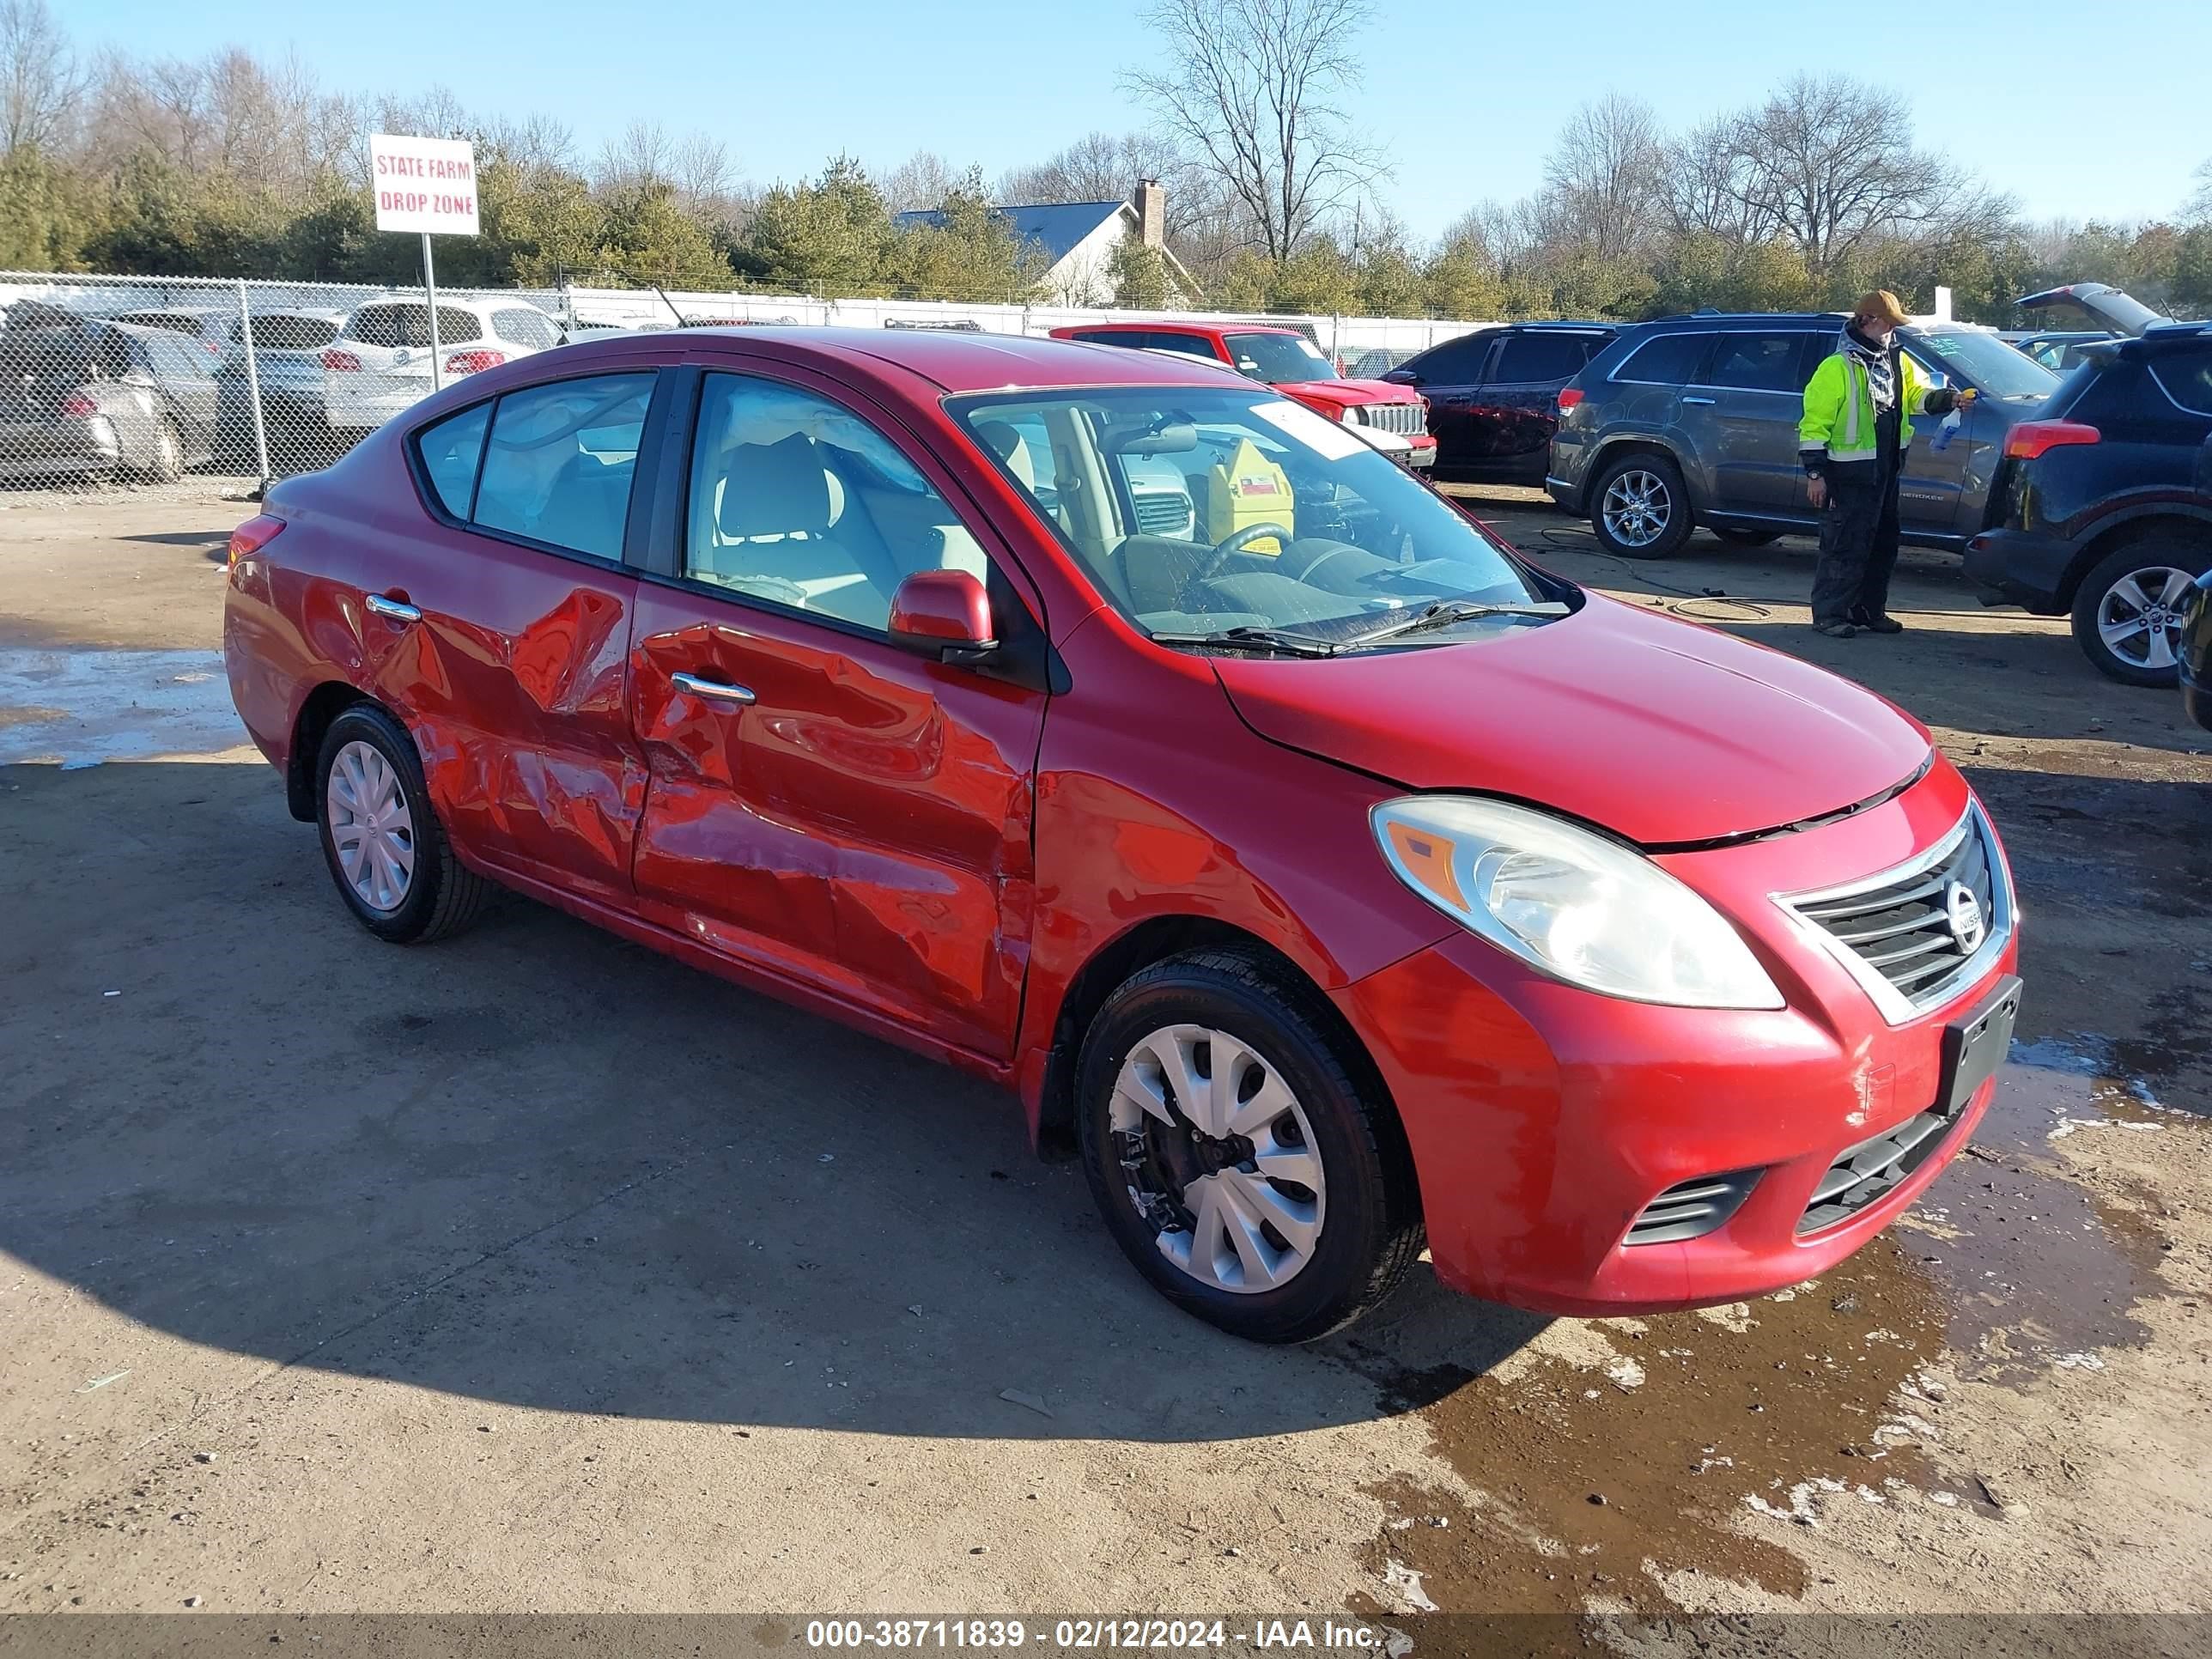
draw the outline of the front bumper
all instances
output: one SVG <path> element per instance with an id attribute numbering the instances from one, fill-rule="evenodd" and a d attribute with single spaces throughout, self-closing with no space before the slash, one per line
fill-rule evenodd
<path id="1" fill-rule="evenodd" d="M 1953 1114 L 1923 1162 L 1862 1207 L 1820 1224 L 1808 1212 L 1840 1158 L 1943 1103 L 1945 1029 L 1984 1005 L 2015 968 L 2017 931 L 1977 981 L 1904 1024 L 1892 1026 L 1843 967 L 1802 942 L 1779 908 L 1759 919 L 1746 896 L 1807 890 L 1884 868 L 1937 840 L 1965 809 L 1965 785 L 1947 766 L 1887 806 L 1846 822 L 1762 843 L 1664 860 L 1734 915 L 1790 1002 L 1782 1011 L 1702 1011 L 1658 1007 L 1601 997 L 1546 979 L 1471 935 L 1456 936 L 1334 994 L 1389 1085 L 1415 1156 L 1435 1268 L 1448 1285 L 1484 1297 L 1558 1315 L 1603 1315 L 1709 1304 L 1760 1295 L 1816 1275 L 1858 1249 L 1910 1204 L 1969 1139 L 1996 1085 L 1985 1081 Z M 1656 1198 L 1686 1182 L 1749 1170 L 1759 1175 L 1727 1221 L 1701 1237 L 1631 1243 L 1630 1231 Z"/>
<path id="2" fill-rule="evenodd" d="M 1970 540 L 1963 559 L 1966 575 L 2009 601 L 2041 614 L 2060 614 L 2071 604 L 2066 577 L 2078 550 L 2070 543 L 2002 527 L 1983 532 Z"/>
<path id="3" fill-rule="evenodd" d="M 2196 680 L 2185 667 L 2179 681 L 2185 714 L 2203 728 L 2212 730 L 2212 681 Z"/>

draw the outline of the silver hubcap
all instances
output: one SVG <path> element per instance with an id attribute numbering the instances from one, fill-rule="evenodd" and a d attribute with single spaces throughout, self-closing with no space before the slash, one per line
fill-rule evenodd
<path id="1" fill-rule="evenodd" d="M 1225 1031 L 1183 1024 L 1158 1030 L 1134 1044 L 1117 1078 L 1109 1117 L 1133 1206 L 1154 1231 L 1161 1253 L 1198 1282 L 1222 1290 L 1249 1294 L 1279 1288 L 1310 1261 L 1324 1219 L 1325 1176 L 1307 1115 L 1287 1085 L 1268 1062 Z"/>
<path id="2" fill-rule="evenodd" d="M 2185 600 L 2195 580 L 2193 573 L 2168 567 L 2149 567 L 2125 574 L 2106 591 L 2098 607 L 2097 625 L 2101 640 L 2115 656 L 2135 667 L 2163 671 L 2178 665 L 2176 646 L 2183 628 Z"/>
<path id="3" fill-rule="evenodd" d="M 1608 486 L 1601 510 L 1608 532 L 1622 544 L 1640 547 L 1654 542 L 1665 532 L 1672 517 L 1672 495 L 1665 481 L 1655 473 L 1639 469 L 1623 472 Z"/>
<path id="4" fill-rule="evenodd" d="M 397 910 L 410 892 L 415 866 L 415 837 L 410 809 L 398 775 L 383 753 L 366 741 L 353 741 L 341 748 L 330 771 L 325 806 L 331 835 L 346 883 L 365 904 L 380 912 Z"/>

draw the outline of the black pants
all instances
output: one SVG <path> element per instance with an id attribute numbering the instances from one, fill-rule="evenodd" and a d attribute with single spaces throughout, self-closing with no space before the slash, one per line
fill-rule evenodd
<path id="1" fill-rule="evenodd" d="M 1814 625 L 1851 621 L 1857 614 L 1886 615 L 1888 590 L 1899 554 L 1898 466 L 1878 460 L 1832 465 L 1826 471 L 1827 495 L 1820 522 L 1819 556 L 1812 587 L 1811 606 Z"/>

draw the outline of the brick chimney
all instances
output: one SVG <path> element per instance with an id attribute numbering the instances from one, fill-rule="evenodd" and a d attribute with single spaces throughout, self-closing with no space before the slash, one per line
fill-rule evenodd
<path id="1" fill-rule="evenodd" d="M 1165 201 L 1164 186 L 1158 179 L 1140 179 L 1137 184 L 1133 204 L 1139 221 L 1142 246 L 1157 250 L 1164 247 L 1165 222 Z"/>

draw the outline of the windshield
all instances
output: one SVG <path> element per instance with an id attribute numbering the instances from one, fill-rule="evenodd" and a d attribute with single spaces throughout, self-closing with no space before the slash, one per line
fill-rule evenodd
<path id="1" fill-rule="evenodd" d="M 1101 592 L 1140 629 L 1183 642 L 1238 629 L 1274 630 L 1334 647 L 1440 605 L 1554 605 L 1577 590 L 1526 568 L 1508 550 L 1347 428 L 1287 400 L 1232 386 L 1128 387 L 981 394 L 949 404 L 984 451 L 1032 501 Z M 1541 624 L 1542 617 L 1490 614 L 1447 618 L 1375 649 L 1449 643 L 1488 631 Z"/>
<path id="2" fill-rule="evenodd" d="M 1960 330 L 1917 331 L 1910 339 L 1923 363 L 1954 382 L 1961 380 L 1989 397 L 2011 403 L 2042 403 L 2057 386 L 2057 378 L 2047 369 L 1993 334 Z"/>
<path id="3" fill-rule="evenodd" d="M 1336 369 L 1327 356 L 1301 335 L 1279 332 L 1226 333 L 1223 337 L 1234 366 L 1241 373 L 1270 385 L 1339 379 Z"/>

